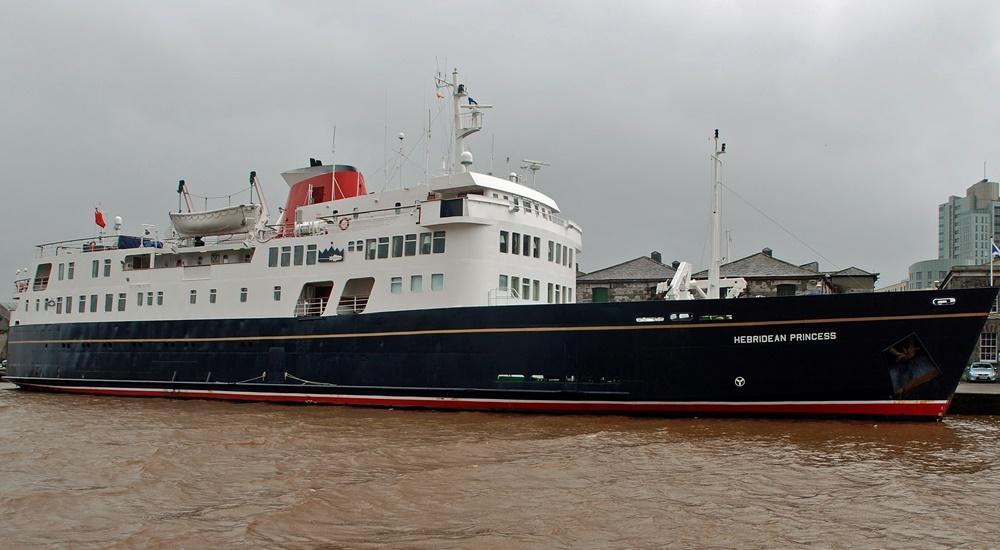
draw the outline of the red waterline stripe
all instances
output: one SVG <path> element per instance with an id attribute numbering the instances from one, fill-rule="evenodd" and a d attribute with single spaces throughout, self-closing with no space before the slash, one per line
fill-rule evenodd
<path id="1" fill-rule="evenodd" d="M 733 402 L 644 402 L 521 400 L 408 397 L 331 395 L 191 390 L 56 386 L 32 384 L 22 384 L 24 388 L 70 393 L 138 397 L 171 397 L 249 401 L 368 406 L 381 407 L 535 412 L 627 413 L 774 414 L 800 415 L 885 416 L 939 418 L 947 411 L 950 401 L 866 401 L 749 403 Z"/>

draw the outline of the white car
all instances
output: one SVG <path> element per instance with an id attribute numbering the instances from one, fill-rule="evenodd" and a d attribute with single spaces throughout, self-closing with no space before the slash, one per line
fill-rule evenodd
<path id="1" fill-rule="evenodd" d="M 987 362 L 976 362 L 969 365 L 966 372 L 966 379 L 970 382 L 982 381 L 991 382 L 997 382 L 997 370 L 995 366 Z"/>

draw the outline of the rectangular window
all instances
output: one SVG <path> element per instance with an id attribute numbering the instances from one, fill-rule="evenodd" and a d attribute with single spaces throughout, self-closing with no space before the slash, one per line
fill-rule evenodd
<path id="1" fill-rule="evenodd" d="M 404 256 L 416 256 L 417 238 L 417 234 L 406 234 L 405 237 Z"/>
<path id="2" fill-rule="evenodd" d="M 280 267 L 288 267 L 291 263 L 291 246 L 282 246 L 280 254 Z"/>
<path id="3" fill-rule="evenodd" d="M 90 312 L 97 312 L 98 308 L 98 295 L 91 295 L 90 298 Z"/>
<path id="4" fill-rule="evenodd" d="M 508 288 L 508 276 L 503 274 L 501 274 L 500 276 L 499 274 L 499 279 L 498 288 L 501 290 L 507 290 Z"/>
<path id="5" fill-rule="evenodd" d="M 85 313 L 86 311 L 86 296 L 80 296 L 79 299 L 78 312 L 81 313 Z"/>
<path id="6" fill-rule="evenodd" d="M 348 244 L 348 251 L 352 252 L 355 251 L 355 241 L 349 241 Z"/>
<path id="7" fill-rule="evenodd" d="M 110 277 L 111 273 L 111 261 L 110 259 L 106 259 L 104 260 L 103 269 L 103 276 L 106 277 Z"/>
<path id="8" fill-rule="evenodd" d="M 533 258 L 540 258 L 540 242 L 541 242 L 539 237 L 533 237 Z"/>
<path id="9" fill-rule="evenodd" d="M 241 303 L 245 303 L 247 302 L 248 294 L 248 290 L 246 287 L 242 287 L 240 293 L 240 301 Z"/>
<path id="10" fill-rule="evenodd" d="M 556 243 L 555 246 L 555 263 L 560 264 L 562 260 L 562 246 L 560 243 Z"/>
<path id="11" fill-rule="evenodd" d="M 58 275 L 57 277 L 60 281 L 64 279 L 65 266 L 66 265 L 62 263 L 58 264 Z"/>
<path id="12" fill-rule="evenodd" d="M 278 247 L 269 247 L 268 264 L 269 267 L 277 267 L 278 263 Z"/>
<path id="13" fill-rule="evenodd" d="M 117 311 L 121 312 L 125 311 L 126 307 L 126 293 L 118 293 L 118 304 Z"/>
<path id="14" fill-rule="evenodd" d="M 433 253 L 437 254 L 445 252 L 445 231 L 435 231 L 433 234 Z"/>
<path id="15" fill-rule="evenodd" d="M 513 233 L 512 236 L 511 246 L 511 250 L 512 254 L 516 255 L 520 255 L 520 251 L 521 235 L 518 233 Z"/>
<path id="16" fill-rule="evenodd" d="M 536 280 L 532 280 L 532 301 L 540 301 L 540 281 Z"/>
<path id="17" fill-rule="evenodd" d="M 562 261 L 562 265 L 566 267 L 568 260 L 568 255 L 569 249 L 565 247 L 563 249 Z"/>
<path id="18" fill-rule="evenodd" d="M 296 245 L 294 248 L 294 257 L 293 262 L 295 266 L 299 266 L 303 265 L 304 259 L 304 247 L 301 245 Z"/>
<path id="19" fill-rule="evenodd" d="M 368 261 L 376 258 L 376 239 L 366 239 L 365 244 L 365 257 Z"/>
<path id="20" fill-rule="evenodd" d="M 439 291 L 443 290 L 444 278 L 444 274 L 437 273 L 431 275 L 431 291 Z"/>
<path id="21" fill-rule="evenodd" d="M 391 254 L 394 258 L 398 257 L 402 257 L 403 253 L 403 235 L 397 235 L 392 237 L 392 243 Z"/>
<path id="22" fill-rule="evenodd" d="M 531 250 L 531 237 L 526 233 L 523 237 L 523 256 L 530 257 L 531 253 L 530 248 Z"/>
<path id="23" fill-rule="evenodd" d="M 157 294 L 157 303 L 158 307 L 163 305 L 164 297 L 164 292 L 162 291 L 158 291 Z"/>
<path id="24" fill-rule="evenodd" d="M 502 253 L 508 253 L 509 236 L 509 232 L 501 230 L 500 232 L 499 251 Z"/>
<path id="25" fill-rule="evenodd" d="M 152 306 L 154 303 L 154 294 L 152 291 L 148 291 L 150 292 L 147 292 L 147 300 L 146 302 L 148 306 Z"/>
<path id="26" fill-rule="evenodd" d="M 143 297 L 143 292 L 139 291 L 141 292 L 137 292 L 137 306 L 141 307 L 142 306 L 144 302 Z"/>
<path id="27" fill-rule="evenodd" d="M 192 288 L 189 292 L 189 303 L 192 304 L 196 304 L 197 300 L 197 290 L 193 289 Z"/>
<path id="28" fill-rule="evenodd" d="M 995 361 L 997 358 L 997 333 L 983 331 L 980 336 L 980 361 Z"/>
<path id="29" fill-rule="evenodd" d="M 313 244 L 306 246 L 306 265 L 315 265 L 317 262 L 317 255 L 318 253 L 317 249 L 317 245 Z"/>
<path id="30" fill-rule="evenodd" d="M 521 298 L 525 300 L 531 300 L 531 279 L 527 278 L 522 278 L 522 289 Z"/>
<path id="31" fill-rule="evenodd" d="M 554 261 L 554 244 L 552 241 L 548 241 L 548 255 L 547 259 L 551 262 Z"/>
<path id="32" fill-rule="evenodd" d="M 275 286 L 274 289 L 273 293 L 273 297 L 274 301 L 280 301 L 281 299 L 281 286 Z"/>
<path id="33" fill-rule="evenodd" d="M 560 291 L 561 285 L 555 285 L 555 290 L 554 303 L 560 303 L 561 293 Z"/>
<path id="34" fill-rule="evenodd" d="M 209 303 L 211 304 L 215 304 L 217 300 L 217 289 L 210 289 L 209 294 Z"/>
<path id="35" fill-rule="evenodd" d="M 553 283 L 548 283 L 547 286 L 547 303 L 553 303 L 553 298 L 554 292 L 553 287 Z"/>
<path id="36" fill-rule="evenodd" d="M 574 266 L 573 257 L 574 253 L 574 249 L 570 248 L 569 251 L 568 266 L 571 268 L 575 267 Z"/>
<path id="37" fill-rule="evenodd" d="M 67 278 L 68 280 L 72 280 L 74 279 L 75 271 L 75 262 L 69 262 L 67 266 Z"/>
<path id="38" fill-rule="evenodd" d="M 113 308 L 114 299 L 113 294 L 105 294 L 105 312 L 111 312 Z"/>
<path id="39" fill-rule="evenodd" d="M 520 289 L 520 277 L 512 276 L 510 279 L 510 287 L 514 294 L 519 297 Z"/>
<path id="40" fill-rule="evenodd" d="M 56 302 L 56 312 L 57 314 L 61 314 L 63 309 L 63 298 L 61 297 L 57 297 Z"/>
<path id="41" fill-rule="evenodd" d="M 377 257 L 380 259 L 388 258 L 389 248 L 389 237 L 379 237 L 378 240 L 378 252 Z"/>
<path id="42" fill-rule="evenodd" d="M 419 254 L 431 254 L 432 250 L 432 233 L 420 233 L 420 245 Z"/>
<path id="43" fill-rule="evenodd" d="M 97 261 L 96 259 L 92 261 L 92 277 L 96 279 L 99 275 L 99 268 L 100 264 L 98 260 Z"/>
<path id="44" fill-rule="evenodd" d="M 400 294 L 402 291 L 402 277 L 391 277 L 390 292 L 393 294 Z"/>
<path id="45" fill-rule="evenodd" d="M 569 303 L 573 303 L 573 288 L 569 287 L 567 287 L 566 292 L 567 292 L 569 297 L 568 298 L 567 302 Z"/>
<path id="46" fill-rule="evenodd" d="M 410 292 L 422 292 L 422 275 L 412 275 L 410 279 Z"/>

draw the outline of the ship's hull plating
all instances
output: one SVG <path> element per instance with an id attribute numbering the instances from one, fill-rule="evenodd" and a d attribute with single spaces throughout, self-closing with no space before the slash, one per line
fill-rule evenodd
<path id="1" fill-rule="evenodd" d="M 541 412 L 708 415 L 866 416 L 937 419 L 945 412 L 995 296 L 993 288 L 945 292 L 918 292 L 724 300 L 458 308 L 316 318 L 74 323 L 11 327 L 8 380 L 28 389 L 116 395 L 202 398 L 420 408 Z"/>

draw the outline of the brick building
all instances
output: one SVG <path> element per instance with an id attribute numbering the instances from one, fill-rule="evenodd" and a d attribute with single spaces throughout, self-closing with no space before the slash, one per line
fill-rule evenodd
<path id="1" fill-rule="evenodd" d="M 652 300 L 656 298 L 656 284 L 668 281 L 674 276 L 675 268 L 662 264 L 660 252 L 652 252 L 648 257 L 644 256 L 587 274 L 577 274 L 577 302 L 619 302 Z"/>

